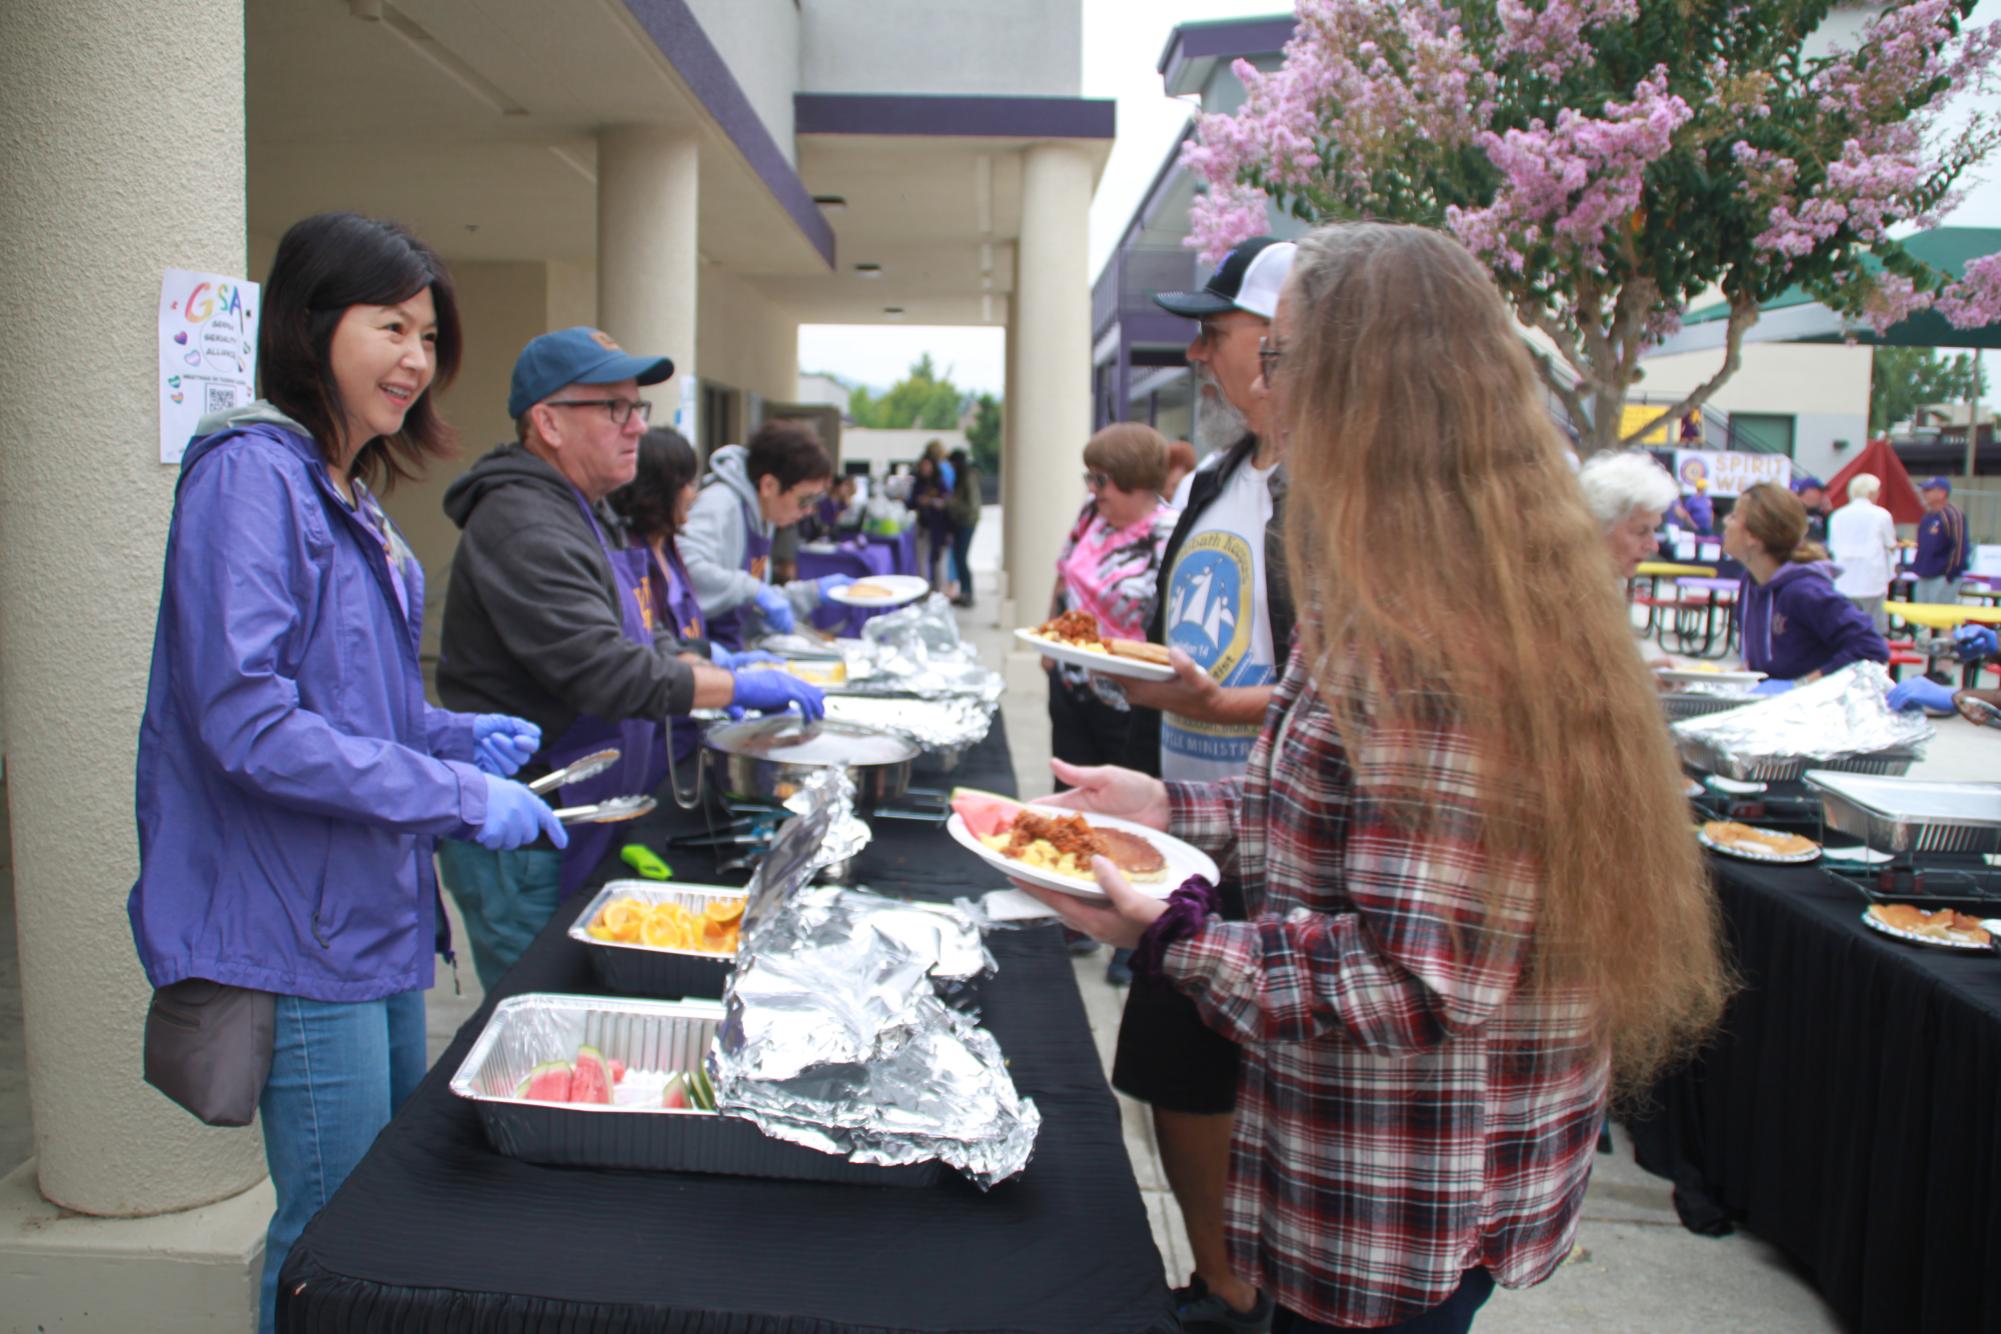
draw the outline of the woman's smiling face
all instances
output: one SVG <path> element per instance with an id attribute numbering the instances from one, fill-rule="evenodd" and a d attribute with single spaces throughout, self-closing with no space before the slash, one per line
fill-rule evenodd
<path id="1" fill-rule="evenodd" d="M 341 451 L 348 457 L 371 439 L 400 432 L 406 414 L 431 383 L 436 367 L 437 320 L 432 294 L 428 286 L 398 304 L 387 306 L 359 305 L 347 307 L 335 329 L 329 349 L 330 367 L 343 412 Z"/>

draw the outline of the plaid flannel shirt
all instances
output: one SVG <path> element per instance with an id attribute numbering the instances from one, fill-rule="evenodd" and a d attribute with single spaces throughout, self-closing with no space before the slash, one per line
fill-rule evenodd
<path id="1" fill-rule="evenodd" d="M 1225 1213 L 1234 1263 L 1282 1305 L 1319 1323 L 1371 1327 L 1407 1319 L 1446 1300 L 1468 1268 L 1485 1267 L 1506 1287 L 1543 1280 L 1570 1252 L 1610 1079 L 1608 1055 L 1588 1038 L 1590 1007 L 1582 994 L 1531 995 L 1521 986 L 1539 887 L 1538 868 L 1482 845 L 1478 815 L 1484 785 L 1480 757 L 1438 700 L 1422 711 L 1427 721 L 1392 731 L 1363 716 L 1365 743 L 1350 756 L 1296 652 L 1277 690 L 1244 776 L 1217 784 L 1169 784 L 1173 833 L 1215 854 L 1245 887 L 1250 921 L 1214 920 L 1165 951 L 1165 973 L 1196 1001 L 1207 1022 L 1244 1048 Z M 1359 698 L 1358 677 L 1329 683 Z"/>

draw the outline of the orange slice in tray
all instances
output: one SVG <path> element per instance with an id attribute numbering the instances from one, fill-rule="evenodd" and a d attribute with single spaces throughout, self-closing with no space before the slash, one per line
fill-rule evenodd
<path id="1" fill-rule="evenodd" d="M 705 916 L 710 922 L 725 923 L 739 920 L 744 913 L 746 901 L 742 896 L 714 900 L 705 908 Z"/>
<path id="2" fill-rule="evenodd" d="M 601 924 L 613 939 L 629 941 L 637 937 L 644 912 L 636 900 L 620 899 L 608 904 L 601 914 Z"/>

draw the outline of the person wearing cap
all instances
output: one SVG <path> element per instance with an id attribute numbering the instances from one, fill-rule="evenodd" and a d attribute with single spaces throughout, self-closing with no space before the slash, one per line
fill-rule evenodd
<path id="1" fill-rule="evenodd" d="M 776 418 L 763 424 L 746 445 L 730 445 L 716 451 L 710 462 L 711 473 L 698 494 L 679 542 L 712 639 L 735 649 L 767 632 L 786 633 L 818 607 L 824 592 L 854 582 L 850 575 L 834 575 L 777 585 L 771 582 L 770 560 L 774 536 L 809 513 L 830 484 L 834 462 L 810 425 Z"/>
<path id="2" fill-rule="evenodd" d="M 508 404 L 518 438 L 489 452 L 447 490 L 443 508 L 461 530 L 446 597 L 437 687 L 447 707 L 514 714 L 539 726 L 543 743 L 521 772 L 528 781 L 610 747 L 621 753 L 609 770 L 560 788 L 555 805 L 574 806 L 649 791 L 667 717 L 705 706 L 821 713 L 821 692 L 780 671 L 734 673 L 685 651 L 673 624 L 656 624 L 645 549 L 632 550 L 606 496 L 633 479 L 651 405 L 639 393 L 674 373 L 668 358 L 631 355 L 600 330 L 576 327 L 537 336 L 524 347 L 514 367 Z M 561 853 L 547 843 L 500 854 L 449 839 L 440 845 L 439 867 L 463 913 L 481 982 L 491 988 L 553 914 L 561 898 L 583 887 L 617 833 L 616 825 L 578 825 Z"/>
<path id="3" fill-rule="evenodd" d="M 1157 293 L 1153 299 L 1165 310 L 1200 322 L 1186 355 L 1198 389 L 1194 441 L 1210 453 L 1174 497 L 1181 512 L 1162 556 L 1148 640 L 1169 645 L 1173 682 L 1120 682 L 1132 707 L 1126 764 L 1150 775 L 1181 782 L 1223 779 L 1243 772 L 1292 638 L 1293 610 L 1283 570 L 1281 442 L 1269 436 L 1259 353 L 1297 247 L 1264 235 L 1238 244 L 1199 291 Z M 1165 982 L 1140 978 L 1131 985 L 1118 1038 L 1112 1081 L 1120 1091 L 1150 1105 L 1161 1155 L 1190 1239 L 1196 1271 L 1175 1294 L 1185 1330 L 1259 1331 L 1270 1327 L 1271 1301 L 1231 1268 L 1224 1236 L 1222 1197 L 1227 1174 L 1239 1059 L 1236 1045 L 1204 1023 L 1192 1000 Z M 1228 881 L 1220 889 L 1225 917 L 1244 916 L 1242 886 Z M 1072 784 L 1080 770 L 1057 775 Z"/>
<path id="4" fill-rule="evenodd" d="M 1920 489 L 1925 511 L 1918 525 L 1917 544 L 1911 570 L 1917 577 L 1912 597 L 1918 603 L 1951 604 L 1957 600 L 1957 582 L 1968 566 L 1968 545 L 1965 516 L 1950 500 L 1951 482 L 1943 476 L 1934 476 L 1923 482 Z"/>
<path id="5" fill-rule="evenodd" d="M 1692 489 L 1689 493 L 1679 496 L 1669 512 L 1668 517 L 1697 535 L 1710 535 L 1714 525 L 1713 503 L 1706 493 L 1708 486 L 1706 478 L 1698 477 L 1691 483 Z"/>
<path id="6" fill-rule="evenodd" d="M 1791 482 L 1791 488 L 1798 497 L 1807 513 L 1808 525 L 1805 540 L 1824 547 L 1827 543 L 1830 508 L 1824 483 L 1816 476 L 1804 475 Z"/>

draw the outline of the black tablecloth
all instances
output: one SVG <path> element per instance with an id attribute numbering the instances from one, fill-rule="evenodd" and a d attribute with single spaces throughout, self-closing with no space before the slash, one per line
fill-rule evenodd
<path id="1" fill-rule="evenodd" d="M 1744 988 L 1728 1009 L 1721 1034 L 1698 1062 L 1661 1082 L 1653 1114 L 1633 1127 L 1641 1165 L 1676 1182 L 1676 1205 L 1691 1228 L 1715 1232 L 1739 1221 L 1800 1264 L 1845 1323 L 1858 1330 L 2001 1330 L 2001 1292 L 1988 1277 L 2001 1245 L 2001 959 L 1989 953 L 1959 954 L 1897 941 L 1862 926 L 1863 898 L 1813 868 L 1770 868 L 1716 858 L 1713 866 Z"/>
<path id="2" fill-rule="evenodd" d="M 1176 1328 L 1162 1272 L 1067 957 L 1053 926 L 990 935 L 999 970 L 982 988 L 983 1020 L 1000 1042 L 1020 1091 L 1034 1099 L 1045 1119 L 1025 1173 L 984 1193 L 955 1175 L 935 1188 L 868 1187 L 667 1173 L 591 1171 L 534 1166 L 490 1150 L 473 1110 L 446 1087 L 491 1010 L 490 997 L 294 1248 L 281 1274 L 279 1324 L 285 1331 L 523 1330 L 823 1334 L 893 1331 L 1164 1331 Z M 855 863 L 859 881 L 890 893 L 947 899 L 993 887 L 992 876 L 936 826 L 878 819 L 875 842 Z M 565 937 L 569 917 L 560 913 L 498 987 L 495 997 L 531 991 L 598 992 L 582 948 Z M 950 776 L 920 770 L 916 781 L 1014 791 L 1012 765 L 1000 721 Z M 711 870 L 702 854 L 671 853 L 679 879 L 701 881 Z M 677 814 L 637 831 L 658 849 L 669 827 L 700 828 Z"/>

